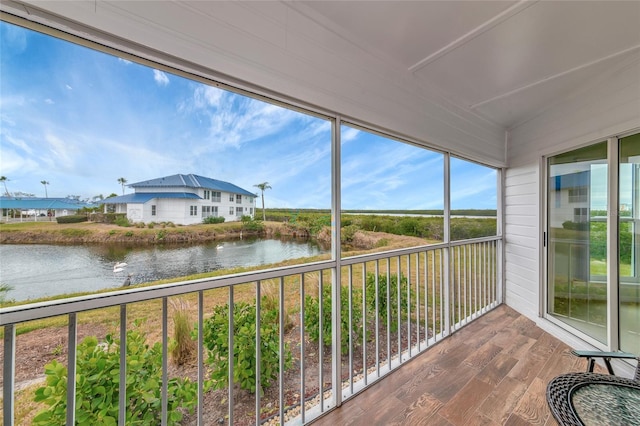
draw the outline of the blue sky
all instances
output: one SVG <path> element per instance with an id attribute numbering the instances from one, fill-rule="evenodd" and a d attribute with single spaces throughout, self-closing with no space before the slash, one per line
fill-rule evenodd
<path id="1" fill-rule="evenodd" d="M 7 177 L 7 190 L 44 196 L 46 190 L 40 182 L 46 179 L 49 198 L 78 195 L 83 199 L 123 192 L 117 178 L 123 177 L 130 183 L 178 173 L 192 173 L 231 182 L 253 192 L 259 191 L 254 185 L 266 181 L 273 187 L 265 192 L 265 207 L 308 208 L 330 208 L 331 170 L 330 122 L 212 87 L 5 23 L 0 23 L 0 174 Z M 348 127 L 342 127 L 342 206 L 346 209 L 440 209 L 443 205 L 443 154 L 394 141 Z M 452 160 L 452 208 L 496 208 L 496 174 L 494 170 L 461 160 Z"/>

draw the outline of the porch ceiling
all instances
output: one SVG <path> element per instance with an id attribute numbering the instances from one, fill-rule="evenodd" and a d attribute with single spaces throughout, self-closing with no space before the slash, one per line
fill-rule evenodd
<path id="1" fill-rule="evenodd" d="M 514 127 L 534 116 L 546 107 L 597 82 L 601 75 L 640 60 L 640 1 L 476 1 L 470 2 L 448 1 L 346 1 L 339 2 L 303 1 L 305 7 L 326 19 L 326 25 L 354 44 L 405 69 L 422 85 L 436 91 L 461 108 L 470 110 L 505 128 Z"/>
<path id="2" fill-rule="evenodd" d="M 599 88 L 626 69 L 631 80 L 640 62 L 640 1 L 223 1 L 150 1 L 102 0 L 74 2 L 41 0 L 2 0 L 0 10 L 184 70 L 214 77 L 218 80 L 340 114 L 344 119 L 376 127 L 450 152 L 500 167 L 508 165 L 505 131 L 518 128 L 553 107 L 586 92 L 590 103 L 599 101 Z M 628 81 L 625 87 L 637 87 Z"/>

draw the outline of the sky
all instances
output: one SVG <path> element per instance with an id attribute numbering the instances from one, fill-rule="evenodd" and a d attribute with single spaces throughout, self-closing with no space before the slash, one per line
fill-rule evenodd
<path id="1" fill-rule="evenodd" d="M 123 193 L 118 178 L 125 178 L 128 184 L 175 174 L 195 174 L 233 183 L 249 191 L 260 194 L 256 184 L 267 182 L 272 188 L 265 191 L 265 207 L 270 208 L 331 208 L 331 127 L 329 121 L 227 91 L 86 48 L 0 21 L 0 172 L 10 193 L 20 192 L 45 197 L 45 184 L 48 197 L 79 196 L 84 199 Z M 342 209 L 443 209 L 443 157 L 441 153 L 413 146 L 343 125 L 341 136 Z M 451 208 L 495 209 L 497 200 L 496 170 L 453 158 L 451 164 Z M 134 191 L 125 186 L 125 194 Z"/>

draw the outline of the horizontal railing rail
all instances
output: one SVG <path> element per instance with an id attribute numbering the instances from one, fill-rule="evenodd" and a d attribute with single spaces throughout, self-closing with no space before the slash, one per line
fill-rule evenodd
<path id="1" fill-rule="evenodd" d="M 3 397 L 4 424 L 10 425 L 15 423 L 16 374 L 18 328 L 27 322 L 55 317 L 66 318 L 67 377 L 79 378 L 68 382 L 62 404 L 66 406 L 64 424 L 74 424 L 87 411 L 82 388 L 86 370 L 86 344 L 77 340 L 86 324 L 83 315 L 93 313 L 116 328 L 115 337 L 96 336 L 106 357 L 118 352 L 118 370 L 113 372 L 112 391 L 118 397 L 117 420 L 122 425 L 131 416 L 136 395 L 131 389 L 136 363 L 130 347 L 137 341 L 136 322 L 143 316 L 153 323 L 147 330 L 150 351 L 158 344 L 158 381 L 160 389 L 153 409 L 159 424 L 174 424 L 177 410 L 184 416 L 183 424 L 208 424 L 212 422 L 302 424 L 309 422 L 363 390 L 450 334 L 500 303 L 500 237 L 491 237 L 396 250 L 218 277 L 138 288 L 0 309 L 0 324 L 4 329 Z M 188 307 L 185 313 L 196 326 L 191 332 L 195 343 L 195 369 L 183 371 L 169 365 L 176 360 L 168 354 L 175 348 L 178 300 Z M 176 409 L 175 383 L 186 378 L 182 389 L 194 389 L 192 398 Z"/>

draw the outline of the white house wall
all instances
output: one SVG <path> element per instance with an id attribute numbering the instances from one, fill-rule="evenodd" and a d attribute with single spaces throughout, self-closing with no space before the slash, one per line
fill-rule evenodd
<path id="1" fill-rule="evenodd" d="M 547 322 L 538 318 L 540 312 L 543 276 L 543 253 L 541 245 L 543 221 L 542 200 L 544 189 L 542 156 L 554 154 L 605 140 L 609 137 L 640 131 L 640 61 L 636 60 L 623 68 L 609 74 L 598 81 L 589 90 L 578 93 L 549 108 L 533 119 L 511 130 L 508 145 L 508 167 L 505 179 L 505 299 L 508 304 L 536 321 L 548 330 L 565 338 L 572 338 Z"/>
<path id="2" fill-rule="evenodd" d="M 294 2 L 206 2 L 75 1 L 28 1 L 26 6 L 7 0 L 0 3 L 2 9 L 34 21 L 61 27 L 52 14 L 69 18 L 61 26 L 67 31 L 151 59 L 154 54 L 150 51 L 144 52 L 121 40 L 108 36 L 112 34 L 214 71 L 224 81 L 224 75 L 233 76 L 234 81 L 251 82 L 244 87 L 265 88 L 288 99 L 297 100 L 382 129 L 389 129 L 433 146 L 497 166 L 505 165 L 504 130 L 468 111 L 459 109 L 420 85 L 411 72 L 359 48 L 343 38 L 318 16 L 312 18 L 313 12 Z M 102 35 L 77 26 L 72 20 L 106 33 Z M 180 68 L 188 70 L 185 63 L 175 63 Z M 195 70 L 203 75 L 208 72 Z"/>

